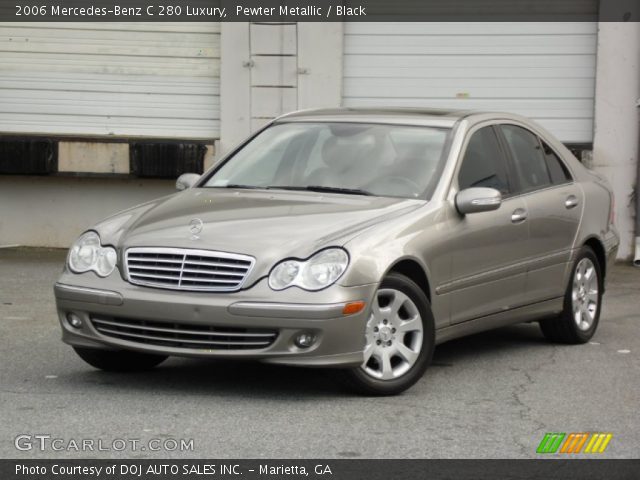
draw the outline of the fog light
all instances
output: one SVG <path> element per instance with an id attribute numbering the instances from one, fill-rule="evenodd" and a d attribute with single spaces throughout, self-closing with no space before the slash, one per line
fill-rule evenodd
<path id="1" fill-rule="evenodd" d="M 315 340 L 315 336 L 310 333 L 306 332 L 304 333 L 298 334 L 296 338 L 295 339 L 295 345 L 301 348 L 308 348 L 314 344 Z"/>
<path id="2" fill-rule="evenodd" d="M 79 316 L 73 313 L 68 313 L 66 317 L 67 320 L 70 325 L 75 328 L 81 328 L 82 326 L 82 321 Z"/>

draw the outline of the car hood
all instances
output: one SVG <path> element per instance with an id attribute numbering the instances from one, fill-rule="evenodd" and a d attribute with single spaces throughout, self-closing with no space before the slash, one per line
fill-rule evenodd
<path id="1" fill-rule="evenodd" d="M 275 262 L 287 257 L 306 258 L 322 247 L 342 245 L 355 235 L 376 224 L 409 212 L 424 205 L 425 201 L 384 197 L 330 194 L 307 192 L 194 188 L 129 210 L 106 220 L 96 227 L 104 244 L 111 244 L 123 249 L 136 246 L 149 246 L 206 249 L 250 255 L 256 258 L 257 262 L 269 268 Z M 202 230 L 195 237 L 190 230 L 190 222 L 195 219 L 202 221 Z"/>

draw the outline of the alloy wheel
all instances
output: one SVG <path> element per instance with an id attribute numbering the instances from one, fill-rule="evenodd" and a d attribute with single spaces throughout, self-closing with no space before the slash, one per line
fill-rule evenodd
<path id="1" fill-rule="evenodd" d="M 386 288 L 378 290 L 366 327 L 366 345 L 364 355 L 364 361 L 361 367 L 366 374 L 376 379 L 389 380 L 398 378 L 408 372 L 418 359 L 423 345 L 423 322 L 418 308 L 412 299 L 400 290 Z"/>
<path id="2" fill-rule="evenodd" d="M 599 294 L 598 275 L 594 263 L 588 258 L 583 258 L 577 265 L 574 273 L 572 293 L 572 308 L 574 320 L 577 326 L 580 330 L 585 331 L 591 327 L 594 321 L 598 310 Z"/>

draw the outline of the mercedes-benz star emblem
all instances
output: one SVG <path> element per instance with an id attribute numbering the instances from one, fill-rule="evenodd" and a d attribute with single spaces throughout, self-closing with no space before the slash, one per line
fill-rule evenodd
<path id="1" fill-rule="evenodd" d="M 191 234 L 191 240 L 195 240 L 199 239 L 199 235 L 201 232 L 203 228 L 203 222 L 202 220 L 198 218 L 193 218 L 189 223 L 189 230 Z"/>

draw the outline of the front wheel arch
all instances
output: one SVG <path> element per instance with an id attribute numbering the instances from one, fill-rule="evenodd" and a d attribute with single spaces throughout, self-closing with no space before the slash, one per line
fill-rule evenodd
<path id="1" fill-rule="evenodd" d="M 384 275 L 383 278 L 388 276 L 391 273 L 396 273 L 405 276 L 414 282 L 424 293 L 430 304 L 432 299 L 432 298 L 429 280 L 426 272 L 422 265 L 413 259 L 402 259 L 393 264 Z"/>

